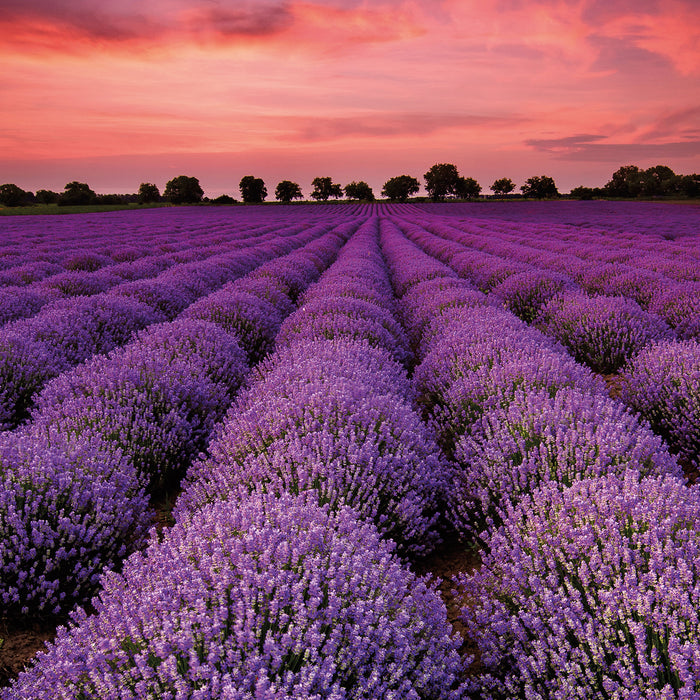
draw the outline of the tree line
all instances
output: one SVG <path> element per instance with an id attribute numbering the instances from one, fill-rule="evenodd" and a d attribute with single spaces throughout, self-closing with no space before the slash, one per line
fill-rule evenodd
<path id="1" fill-rule="evenodd" d="M 138 192 L 133 194 L 97 194 L 85 183 L 74 181 L 67 183 L 61 193 L 41 189 L 34 193 L 26 191 L 11 183 L 0 185 L 0 204 L 8 207 L 38 204 L 56 204 L 60 206 L 83 205 L 120 205 L 133 203 L 146 204 L 165 202 L 176 204 L 193 204 L 205 202 L 216 204 L 232 204 L 239 201 L 226 193 L 214 199 L 205 197 L 198 178 L 181 175 L 168 181 L 162 194 L 154 183 L 141 183 Z M 579 199 L 612 198 L 700 197 L 700 174 L 677 175 L 668 166 L 660 165 L 643 170 L 633 164 L 618 169 L 603 187 L 593 188 L 580 186 L 571 190 L 570 197 Z M 423 176 L 428 197 L 434 201 L 443 201 L 449 198 L 468 200 L 481 197 L 482 187 L 474 178 L 461 176 L 455 164 L 439 163 L 432 166 Z M 311 198 L 319 202 L 345 197 L 349 200 L 370 202 L 376 200 L 372 188 L 365 181 L 354 181 L 342 187 L 330 177 L 316 177 L 312 182 Z M 404 202 L 420 191 L 419 180 L 409 175 L 398 175 L 387 180 L 382 187 L 381 196 L 393 202 Z M 546 174 L 529 177 L 520 188 L 520 197 L 540 199 L 556 198 L 560 196 L 554 179 Z M 239 184 L 242 203 L 263 203 L 269 195 L 264 180 L 250 174 L 242 178 Z M 299 183 L 284 179 L 275 187 L 275 200 L 286 203 L 304 199 Z M 508 177 L 495 179 L 490 188 L 495 197 L 510 197 L 516 189 L 515 183 Z"/>

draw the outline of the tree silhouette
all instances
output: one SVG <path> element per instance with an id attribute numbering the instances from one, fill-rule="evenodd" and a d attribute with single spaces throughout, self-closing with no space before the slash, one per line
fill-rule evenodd
<path id="1" fill-rule="evenodd" d="M 414 177 L 406 175 L 399 175 L 391 178 L 384 183 L 381 194 L 392 201 L 405 202 L 413 194 L 417 193 L 420 188 L 419 181 Z"/>
<path id="2" fill-rule="evenodd" d="M 505 178 L 500 178 L 494 181 L 490 188 L 493 191 L 495 195 L 500 196 L 506 195 L 510 193 L 515 189 L 515 185 L 511 179 L 503 177 Z"/>
<path id="3" fill-rule="evenodd" d="M 20 206 L 31 203 L 35 196 L 30 192 L 25 191 L 14 183 L 7 183 L 0 186 L 0 204 L 10 207 Z"/>
<path id="4" fill-rule="evenodd" d="M 201 202 L 204 193 L 197 178 L 182 175 L 174 178 L 166 183 L 163 197 L 174 204 L 196 203 Z"/>
<path id="5" fill-rule="evenodd" d="M 310 196 L 315 200 L 326 201 L 331 197 L 335 198 L 339 198 L 343 196 L 341 185 L 333 182 L 331 177 L 316 177 L 312 182 L 313 188 L 314 188 Z"/>
<path id="6" fill-rule="evenodd" d="M 468 177 L 458 177 L 454 192 L 459 198 L 466 199 L 471 199 L 479 196 L 482 188 L 480 184 L 475 179 Z"/>
<path id="7" fill-rule="evenodd" d="M 618 197 L 636 197 L 641 193 L 642 187 L 642 171 L 635 165 L 629 165 L 621 167 L 613 173 L 611 180 L 604 186 L 607 196 Z"/>
<path id="8" fill-rule="evenodd" d="M 534 176 L 527 179 L 525 184 L 520 188 L 524 196 L 540 199 L 558 197 L 559 193 L 553 178 L 543 175 L 541 176 Z"/>
<path id="9" fill-rule="evenodd" d="M 262 203 L 268 195 L 264 181 L 251 175 L 247 175 L 242 178 L 239 184 L 242 199 L 244 203 Z"/>
<path id="10" fill-rule="evenodd" d="M 366 182 L 362 181 L 357 182 L 353 181 L 344 187 L 345 194 L 348 199 L 361 200 L 371 202 L 375 200 L 374 194 L 372 189 Z"/>
<path id="11" fill-rule="evenodd" d="M 435 201 L 441 201 L 445 199 L 447 195 L 456 195 L 460 176 L 457 168 L 454 164 L 442 163 L 433 165 L 424 176 L 427 191 L 430 197 Z"/>
<path id="12" fill-rule="evenodd" d="M 303 199 L 303 195 L 300 187 L 297 183 L 287 180 L 279 182 L 275 190 L 275 196 L 277 200 L 284 202 L 290 202 L 294 199 Z"/>
<path id="13" fill-rule="evenodd" d="M 94 203 L 96 199 L 96 193 L 85 183 L 81 183 L 76 181 L 72 181 L 65 185 L 64 192 L 60 194 L 58 203 L 60 206 L 77 205 L 88 205 Z"/>
<path id="14" fill-rule="evenodd" d="M 138 193 L 138 203 L 148 203 L 159 202 L 161 198 L 158 187 L 152 183 L 141 183 Z"/>

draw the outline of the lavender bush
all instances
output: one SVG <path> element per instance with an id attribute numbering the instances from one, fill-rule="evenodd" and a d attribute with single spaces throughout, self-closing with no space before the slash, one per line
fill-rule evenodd
<path id="1" fill-rule="evenodd" d="M 44 437 L 32 437 L 20 434 L 5 434 L 0 437 L 0 551 L 0 609 L 5 617 L 42 617 L 67 613 L 75 603 L 84 601 L 96 592 L 103 568 L 113 566 L 134 549 L 143 546 L 151 520 L 144 484 L 133 467 L 118 452 L 106 450 L 98 439 L 70 441 L 53 432 Z"/>
<path id="2" fill-rule="evenodd" d="M 564 388 L 575 388 L 585 393 L 602 395 L 606 393 L 605 383 L 588 369 L 575 362 L 570 356 L 534 346 L 525 352 L 517 351 L 507 355 L 495 364 L 485 364 L 466 372 L 449 385 L 443 396 L 444 402 L 435 405 L 430 414 L 430 425 L 440 437 L 444 449 L 451 453 L 460 436 L 471 431 L 472 426 L 487 412 L 499 408 L 507 408 L 521 392 L 527 394 L 543 392 L 552 397 Z"/>
<path id="3" fill-rule="evenodd" d="M 474 689 L 482 698 L 637 698 L 647 700 L 699 697 L 700 691 L 700 599 L 700 543 L 697 524 L 700 513 L 700 491 L 672 477 L 641 477 L 632 468 L 624 477 L 615 475 L 574 482 L 568 490 L 555 483 L 524 496 L 520 504 L 510 511 L 502 527 L 487 538 L 488 549 L 479 572 L 459 576 L 462 593 L 474 603 L 463 609 L 465 623 L 480 652 L 481 666 L 474 678 Z"/>
<path id="4" fill-rule="evenodd" d="M 544 306 L 536 322 L 544 332 L 551 335 L 570 349 L 574 357 L 600 373 L 613 373 L 620 369 L 625 362 L 649 343 L 669 338 L 673 335 L 667 324 L 660 318 L 645 311 L 633 300 L 618 296 L 607 296 L 587 297 L 583 294 L 575 293 L 567 295 L 559 295 Z"/>
<path id="5" fill-rule="evenodd" d="M 576 285 L 570 278 L 562 274 L 549 271 L 537 270 L 517 273 L 510 276 L 491 290 L 492 294 L 501 299 L 504 306 L 525 322 L 530 323 L 538 316 L 541 306 L 562 291 L 575 289 Z"/>
<path id="6" fill-rule="evenodd" d="M 661 439 L 623 405 L 601 394 L 591 395 L 572 388 L 562 388 L 553 397 L 547 392 L 518 393 L 508 405 L 486 413 L 469 434 L 462 436 L 455 448 L 456 475 L 454 487 L 451 491 L 453 520 L 460 532 L 478 536 L 483 529 L 500 525 L 508 504 L 516 504 L 524 496 L 549 481 L 569 487 L 574 481 L 589 477 L 622 474 L 631 466 L 645 476 L 669 474 L 684 479 L 681 469 Z"/>
<path id="7" fill-rule="evenodd" d="M 122 452 L 130 459 L 140 473 L 150 479 L 152 489 L 179 479 L 190 461 L 204 446 L 213 426 L 224 413 L 230 401 L 228 388 L 213 383 L 207 376 L 201 362 L 189 362 L 185 359 L 172 359 L 156 347 L 150 351 L 139 343 L 96 358 L 52 380 L 37 398 L 31 430 L 38 435 L 52 427 L 65 435 L 86 436 L 102 436 L 106 442 Z"/>
<path id="8" fill-rule="evenodd" d="M 321 383 L 334 383 L 340 379 L 378 394 L 395 394 L 410 403 L 414 398 L 413 386 L 407 375 L 405 367 L 386 349 L 372 346 L 367 340 L 353 340 L 346 337 L 340 337 L 329 340 L 301 340 L 285 348 L 277 348 L 274 353 L 253 368 L 248 378 L 248 383 L 264 390 L 274 391 L 276 387 L 288 385 L 295 382 Z"/>
<path id="9" fill-rule="evenodd" d="M 374 527 L 360 522 L 349 508 L 333 512 L 308 498 L 285 496 L 279 499 L 258 497 L 243 503 L 219 502 L 169 530 L 162 541 L 153 540 L 145 553 L 131 556 L 121 575 L 109 574 L 91 617 L 79 610 L 70 629 L 61 628 L 54 643 L 2 694 L 3 700 L 90 697 L 133 699 L 147 697 L 345 698 L 375 700 L 432 698 L 436 700 L 461 698 L 458 677 L 460 665 L 444 606 L 436 592 L 395 560 L 389 544 L 379 539 Z"/>
<path id="10" fill-rule="evenodd" d="M 695 466 L 700 465 L 700 343 L 695 340 L 665 342 L 646 348 L 633 358 L 622 374 L 623 381 L 621 398 L 636 411 L 640 412 L 665 439 L 680 458 Z"/>
<path id="11" fill-rule="evenodd" d="M 334 381 L 287 377 L 285 383 L 273 381 L 256 384 L 239 396 L 210 445 L 208 457 L 194 464 L 188 473 L 183 491 L 174 510 L 175 518 L 216 499 L 241 497 L 257 488 L 280 492 L 316 491 L 320 501 L 354 506 L 365 517 L 373 520 L 383 534 L 396 540 L 403 554 L 424 554 L 438 542 L 438 505 L 444 497 L 446 470 L 436 446 L 412 407 L 395 394 L 377 394 L 370 378 L 359 384 L 331 374 Z"/>

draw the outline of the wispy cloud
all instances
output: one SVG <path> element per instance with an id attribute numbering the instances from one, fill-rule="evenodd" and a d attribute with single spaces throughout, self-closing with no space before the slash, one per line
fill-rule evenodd
<path id="1" fill-rule="evenodd" d="M 694 157 L 700 155 L 700 139 L 683 141 L 656 143 L 647 142 L 631 143 L 608 142 L 603 135 L 578 135 L 553 139 L 527 139 L 526 144 L 536 150 L 552 154 L 556 159 L 572 161 L 606 162 L 611 163 L 646 162 L 650 159 L 658 159 L 665 162 L 670 159 Z"/>

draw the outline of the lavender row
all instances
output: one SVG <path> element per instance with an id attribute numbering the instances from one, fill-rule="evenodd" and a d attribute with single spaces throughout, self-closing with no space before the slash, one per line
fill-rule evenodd
<path id="1" fill-rule="evenodd" d="M 492 294 L 508 308 L 566 346 L 577 360 L 602 373 L 622 372 L 622 400 L 646 419 L 686 464 L 695 468 L 700 458 L 700 433 L 697 427 L 700 380 L 697 375 L 698 359 L 697 340 L 684 338 L 697 335 L 700 321 L 697 305 L 700 295 L 694 292 L 679 296 L 674 286 L 657 291 L 650 306 L 665 301 L 664 316 L 672 320 L 673 330 L 658 315 L 642 309 L 637 302 L 622 296 L 587 296 L 560 275 L 543 271 L 513 273 L 492 289 Z M 431 251 L 440 251 L 463 274 L 461 252 L 448 242 L 444 247 L 439 239 L 427 235 L 414 226 L 408 233 Z M 480 268 L 482 276 L 490 274 L 487 262 Z"/>
<path id="2" fill-rule="evenodd" d="M 604 384 L 572 359 L 560 345 L 502 309 L 490 306 L 470 289 L 446 287 L 454 301 L 446 307 L 440 297 L 446 284 L 454 284 L 453 270 L 442 266 L 402 236 L 389 220 L 383 227 L 383 243 L 407 317 L 431 317 L 430 325 L 416 338 L 421 363 L 416 367 L 413 380 L 424 409 L 424 415 L 446 453 L 455 460 L 458 469 L 450 511 L 458 532 L 479 537 L 484 529 L 500 522 L 506 505 L 549 479 L 565 484 L 575 479 L 623 469 L 632 461 L 642 470 L 680 473 L 680 469 L 660 439 L 619 404 L 606 397 Z M 406 284 L 406 259 L 411 261 L 415 270 Z"/>
<path id="3" fill-rule="evenodd" d="M 432 496 L 416 476 L 432 477 L 421 463 L 436 467 L 436 448 L 420 438 L 420 420 L 411 415 L 409 382 L 400 361 L 407 358 L 406 340 L 393 321 L 392 297 L 376 240 L 376 221 L 370 221 L 352 238 L 328 272 L 303 295 L 301 308 L 286 320 L 279 335 L 280 348 L 254 371 L 254 377 L 221 426 L 206 458 L 188 474 L 188 484 L 176 507 L 177 522 L 162 541 L 153 538 L 146 551 L 127 560 L 122 575 L 110 574 L 92 616 L 79 612 L 74 622 L 3 697 L 39 698 L 49 690 L 58 697 L 97 693 L 106 698 L 136 698 L 145 695 L 244 698 L 456 698 L 462 695 L 457 678 L 459 662 L 443 605 L 435 591 L 400 564 L 386 535 L 399 534 L 405 552 L 416 526 L 431 526 L 420 517 L 423 495 Z M 429 541 L 423 531 L 412 546 Z"/>
<path id="4" fill-rule="evenodd" d="M 319 489 L 321 501 L 352 506 L 377 525 L 381 533 L 394 539 L 403 555 L 428 552 L 439 538 L 437 530 L 438 505 L 444 496 L 444 469 L 437 449 L 411 405 L 408 378 L 400 364 L 409 356 L 407 339 L 394 316 L 393 297 L 377 241 L 377 224 L 374 218 L 366 223 L 344 248 L 335 264 L 305 293 L 301 307 L 284 321 L 277 339 L 277 353 L 254 370 L 251 386 L 239 396 L 210 446 L 208 458 L 194 465 L 174 512 L 188 512 L 220 497 L 242 498 L 261 484 L 274 492 Z"/>
<path id="5" fill-rule="evenodd" d="M 649 269 L 639 269 L 639 246 L 645 242 L 635 241 L 634 248 L 621 258 L 635 264 L 624 265 L 614 256 L 608 261 L 595 262 L 579 256 L 580 234 L 568 232 L 572 239 L 566 242 L 566 252 L 556 252 L 527 245 L 525 233 L 519 227 L 513 235 L 514 240 L 506 245 L 499 245 L 500 232 L 486 227 L 469 234 L 453 225 L 433 221 L 426 225 L 433 235 L 422 230 L 420 244 L 429 246 L 426 250 L 453 266 L 461 275 L 470 279 L 484 291 L 492 291 L 525 320 L 531 321 L 537 316 L 539 304 L 554 293 L 583 292 L 589 295 L 607 297 L 612 308 L 625 302 L 618 297 L 626 297 L 640 306 L 634 308 L 634 316 L 658 325 L 659 317 L 668 324 L 679 338 L 697 337 L 700 332 L 700 280 L 696 277 L 700 253 L 697 247 L 687 253 L 684 266 L 675 240 L 664 258 L 658 254 L 658 241 L 651 241 L 654 257 Z M 599 233 L 594 246 L 601 257 L 608 251 L 609 238 Z M 687 268 L 687 279 L 670 278 L 665 272 Z M 552 230 L 539 231 L 542 246 L 551 239 Z"/>
<path id="6" fill-rule="evenodd" d="M 226 282 L 241 276 L 263 262 L 304 242 L 328 227 L 306 231 L 294 227 L 284 237 L 271 241 L 264 240 L 259 246 L 245 247 L 199 261 L 174 266 L 154 278 L 124 283 L 107 293 L 52 304 L 34 317 L 9 324 L 0 331 L 0 374 L 3 378 L 0 400 L 0 426 L 6 429 L 12 428 L 26 418 L 33 397 L 47 381 L 92 356 L 107 352 L 127 342 L 135 331 L 157 322 L 171 319 L 200 297 L 211 292 Z"/>
<path id="7" fill-rule="evenodd" d="M 273 241 L 280 237 L 282 229 L 268 226 L 238 230 L 226 236 L 213 232 L 187 231 L 180 235 L 177 250 L 156 255 L 152 249 L 148 254 L 96 270 L 63 272 L 53 273 L 27 286 L 9 286 L 0 288 L 0 323 L 4 324 L 17 319 L 31 317 L 46 305 L 61 299 L 99 294 L 124 283 L 156 277 L 174 266 L 181 270 L 186 270 L 186 263 L 194 264 L 212 257 Z M 52 263 L 36 263 L 47 268 L 57 268 Z"/>
<path id="8" fill-rule="evenodd" d="M 675 333 L 660 316 L 645 310 L 635 300 L 622 296 L 597 295 L 590 297 L 571 279 L 559 273 L 532 268 L 518 271 L 517 264 L 496 256 L 475 255 L 460 244 L 422 230 L 418 227 L 404 225 L 407 234 L 429 253 L 437 255 L 470 281 L 483 284 L 484 279 L 497 281 L 490 289 L 490 293 L 506 308 L 512 311 L 522 319 L 533 324 L 565 345 L 577 360 L 586 364 L 596 371 L 607 374 L 616 372 L 632 357 L 649 344 L 675 337 L 677 333 L 693 335 L 696 324 L 700 324 L 700 315 L 675 317 L 676 329 Z M 439 230 L 439 225 L 433 225 L 433 230 Z M 682 303 L 677 300 L 676 311 Z"/>
<path id="9" fill-rule="evenodd" d="M 256 353 L 237 332 L 237 325 L 246 320 L 246 308 L 238 312 L 238 322 L 205 320 L 195 307 L 192 315 L 142 331 L 131 344 L 96 358 L 49 382 L 37 399 L 32 422 L 16 433 L 3 435 L 2 518 L 7 537 L 2 545 L 2 598 L 4 615 L 62 614 L 94 592 L 103 568 L 116 565 L 125 554 L 143 545 L 152 516 L 147 507 L 149 494 L 177 484 L 193 457 L 205 446 L 212 428 L 224 414 L 248 370 L 248 357 Z M 292 304 L 290 293 L 309 284 L 335 256 L 347 233 L 333 232 L 319 238 L 311 231 L 312 241 L 300 250 L 275 259 L 216 293 L 218 304 L 233 316 L 237 298 L 241 293 L 258 296 L 260 310 L 279 325 Z"/>
<path id="10" fill-rule="evenodd" d="M 522 372 L 537 332 L 521 323 L 519 334 L 510 332 L 503 310 L 467 308 L 441 313 L 443 328 L 414 374 L 438 430 L 447 427 L 456 463 L 466 471 L 457 512 L 469 533 L 483 540 L 482 566 L 478 572 L 459 576 L 459 588 L 470 604 L 463 609 L 463 620 L 480 653 L 481 665 L 470 685 L 473 692 L 484 698 L 539 697 L 615 697 L 664 698 L 697 697 L 700 687 L 698 595 L 697 522 L 700 492 L 686 486 L 680 468 L 659 438 L 634 416 L 609 399 L 583 375 L 559 385 L 541 360 Z M 390 259 L 410 255 L 410 247 L 388 227 L 384 241 Z M 454 416 L 464 417 L 482 415 L 460 435 L 449 432 Z M 514 367 L 520 365 L 516 392 L 511 394 Z M 499 407 L 483 411 L 499 392 Z M 497 379 L 483 395 L 478 384 Z M 425 259 L 426 275 L 435 264 Z M 544 392 L 538 383 L 547 374 Z M 552 342 L 542 336 L 540 348 Z"/>

